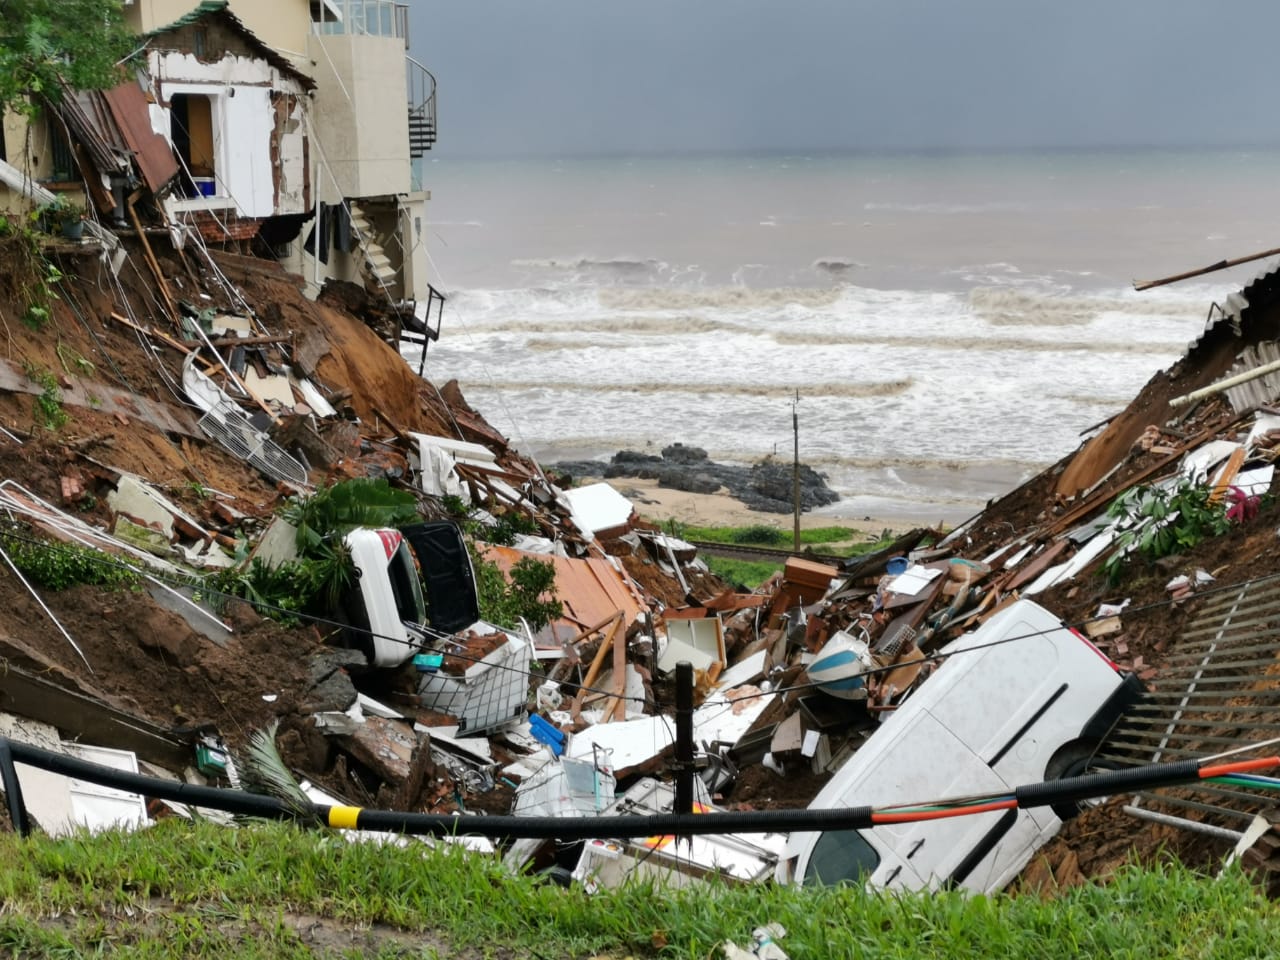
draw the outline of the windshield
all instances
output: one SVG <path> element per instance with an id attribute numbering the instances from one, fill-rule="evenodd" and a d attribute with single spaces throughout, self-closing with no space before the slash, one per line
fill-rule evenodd
<path id="1" fill-rule="evenodd" d="M 828 831 L 821 834 L 814 847 L 805 871 L 803 883 L 832 885 L 844 882 L 858 882 L 874 871 L 880 862 L 880 854 L 855 830 L 841 831 Z"/>

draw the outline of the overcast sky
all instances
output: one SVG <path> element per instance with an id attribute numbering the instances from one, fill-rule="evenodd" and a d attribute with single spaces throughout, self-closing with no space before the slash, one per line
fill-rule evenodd
<path id="1" fill-rule="evenodd" d="M 696 0 L 411 0 L 413 52 L 439 80 L 439 156 L 715 151 L 1200 144 L 1268 144 L 1280 141 L 1280 54 L 1280 3 L 1271 0 Z"/>

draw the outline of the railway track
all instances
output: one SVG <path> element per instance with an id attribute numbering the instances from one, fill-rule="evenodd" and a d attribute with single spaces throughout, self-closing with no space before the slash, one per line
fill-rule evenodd
<path id="1" fill-rule="evenodd" d="M 794 556 L 804 556 L 804 551 L 795 551 L 787 549 L 779 549 L 694 540 L 689 542 L 701 552 L 725 558 L 754 561 L 771 561 L 781 563 Z"/>

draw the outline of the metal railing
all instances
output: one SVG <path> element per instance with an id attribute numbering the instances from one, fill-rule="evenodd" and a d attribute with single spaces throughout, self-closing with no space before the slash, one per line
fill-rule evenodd
<path id="1" fill-rule="evenodd" d="M 437 132 L 437 88 L 435 76 L 422 64 L 410 56 L 406 56 L 408 104 L 409 112 L 410 152 L 412 158 L 419 158 L 435 144 Z"/>
<path id="2" fill-rule="evenodd" d="M 409 4 L 384 0 L 323 0 L 320 6 L 319 19 L 313 22 L 313 32 L 324 35 L 356 35 L 399 38 L 404 41 L 405 49 L 409 48 Z"/>

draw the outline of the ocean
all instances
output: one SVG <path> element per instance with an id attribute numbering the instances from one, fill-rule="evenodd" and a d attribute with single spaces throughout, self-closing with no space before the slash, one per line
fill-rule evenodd
<path id="1" fill-rule="evenodd" d="M 1274 214 L 1280 207 L 1280 150 L 1151 150 L 975 154 L 868 154 L 477 160 L 431 158 L 421 172 L 432 197 L 424 232 L 435 286 L 447 295 L 440 338 L 428 351 L 424 374 L 436 384 L 457 378 L 468 400 L 520 449 L 547 464 L 564 459 L 606 459 L 620 448 L 656 453 L 673 441 L 703 447 L 713 459 L 748 464 L 769 455 L 792 461 L 794 412 L 802 461 L 825 474 L 842 500 L 817 512 L 839 518 L 957 523 L 1077 447 L 1090 428 L 1123 408 L 1154 373 L 1169 366 L 1202 331 L 1210 308 L 1266 268 L 1266 261 L 1139 293 L 1131 284 L 1280 246 Z"/>

